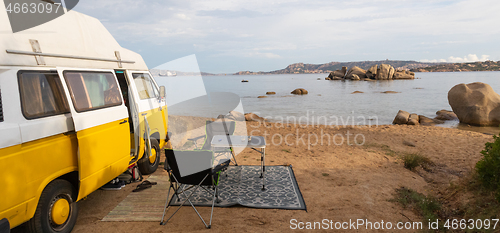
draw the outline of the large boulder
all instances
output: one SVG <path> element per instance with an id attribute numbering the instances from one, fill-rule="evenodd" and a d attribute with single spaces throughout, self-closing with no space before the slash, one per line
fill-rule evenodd
<path id="1" fill-rule="evenodd" d="M 347 71 L 347 67 L 343 66 L 342 69 L 333 71 L 334 72 L 330 72 L 329 77 L 328 75 L 329 80 L 338 80 L 338 78 L 339 78 L 343 79 L 345 76 Z"/>
<path id="2" fill-rule="evenodd" d="M 300 95 L 308 94 L 308 91 L 302 88 L 298 88 L 291 92 L 291 94 L 295 94 Z"/>
<path id="3" fill-rule="evenodd" d="M 353 79 L 353 75 L 356 75 L 360 78 L 357 80 L 361 79 L 365 79 L 366 77 L 366 71 L 357 66 L 353 66 L 347 73 L 345 77 L 347 79 Z"/>
<path id="4" fill-rule="evenodd" d="M 414 79 L 415 77 L 413 72 L 407 71 L 401 71 L 397 70 L 399 71 L 395 71 L 393 78 L 394 79 Z"/>
<path id="5" fill-rule="evenodd" d="M 373 66 L 369 68 L 366 72 L 366 77 L 370 79 L 375 79 L 377 74 L 378 66 L 379 65 L 373 65 Z"/>
<path id="6" fill-rule="evenodd" d="M 459 84 L 450 89 L 448 93 L 448 100 L 453 111 L 457 116 L 461 123 L 482 126 L 499 126 L 500 122 L 500 96 L 488 84 L 477 82 L 473 83 L 467 84 Z"/>
<path id="7" fill-rule="evenodd" d="M 394 72 L 395 72 L 394 68 L 390 65 L 386 64 L 381 64 L 379 67 L 377 74 L 376 79 L 381 80 L 386 80 L 393 79 Z"/>
<path id="8" fill-rule="evenodd" d="M 400 109 L 396 116 L 394 120 L 393 119 L 393 124 L 407 124 L 408 122 L 409 116 L 410 118 L 410 113 L 407 112 Z"/>

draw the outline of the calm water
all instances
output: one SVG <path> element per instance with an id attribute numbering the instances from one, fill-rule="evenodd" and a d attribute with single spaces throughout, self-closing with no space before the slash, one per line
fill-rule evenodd
<path id="1" fill-rule="evenodd" d="M 320 124 L 378 124 L 391 124 L 399 109 L 433 118 L 436 111 L 443 109 L 451 110 L 447 98 L 448 91 L 455 85 L 460 83 L 483 82 L 489 84 L 496 92 L 500 94 L 500 72 L 445 72 L 443 73 L 416 73 L 416 80 L 370 81 L 332 81 L 324 80 L 327 74 L 259 75 L 235 76 L 179 77 L 155 77 L 159 84 L 167 86 L 167 100 L 170 105 L 189 98 L 202 94 L 204 88 L 208 92 L 231 92 L 240 96 L 245 112 L 253 112 L 272 120 L 286 120 L 290 121 L 302 119 L 302 122 Z M 309 91 L 309 95 L 297 96 L 291 95 L 290 92 L 297 88 L 303 88 Z M 256 98 L 263 95 L 270 90 L 278 93 L 267 98 Z M 449 122 L 444 126 L 451 127 L 458 127 L 458 122 Z M 170 114 L 189 115 L 198 115 L 195 113 L 172 113 Z M 383 91 L 395 91 L 400 93 L 390 94 L 384 94 Z M 355 91 L 365 92 L 360 94 L 350 94 Z M 242 78 L 250 82 L 241 83 Z M 189 91 L 193 88 L 197 91 Z"/>

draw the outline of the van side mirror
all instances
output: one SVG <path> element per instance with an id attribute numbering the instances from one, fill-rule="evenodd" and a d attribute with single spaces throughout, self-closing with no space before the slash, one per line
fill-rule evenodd
<path id="1" fill-rule="evenodd" d="M 163 99 L 166 97 L 166 93 L 165 86 L 160 86 L 160 98 Z"/>

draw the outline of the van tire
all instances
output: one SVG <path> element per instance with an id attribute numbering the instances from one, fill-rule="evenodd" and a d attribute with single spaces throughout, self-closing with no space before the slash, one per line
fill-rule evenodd
<path id="1" fill-rule="evenodd" d="M 140 169 L 141 174 L 146 175 L 148 175 L 154 173 L 157 169 L 159 164 L 160 158 L 160 149 L 159 144 L 157 140 L 153 138 L 150 139 L 151 150 L 155 150 L 156 152 L 156 158 L 154 162 L 152 164 L 149 159 L 144 156 L 143 157 L 138 163 L 139 171 Z"/>
<path id="2" fill-rule="evenodd" d="M 68 233 L 72 231 L 76 223 L 78 212 L 78 206 L 76 202 L 76 193 L 74 188 L 69 181 L 58 179 L 48 184 L 43 191 L 40 197 L 34 217 L 26 223 L 27 232 L 40 233 Z M 59 199 L 65 199 L 69 205 L 69 213 L 67 219 L 61 224 L 54 223 L 51 218 L 52 208 Z"/>

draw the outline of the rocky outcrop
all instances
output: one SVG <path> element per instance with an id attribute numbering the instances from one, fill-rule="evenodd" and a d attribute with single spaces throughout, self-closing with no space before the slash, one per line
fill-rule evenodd
<path id="1" fill-rule="evenodd" d="M 480 126 L 499 126 L 500 122 L 500 95 L 495 92 L 488 84 L 477 82 L 473 83 L 467 84 L 459 84 L 450 89 L 448 93 L 448 100 L 453 111 L 457 116 L 461 123 Z"/>
<path id="2" fill-rule="evenodd" d="M 269 96 L 258 96 L 258 98 L 267 98 Z"/>
<path id="3" fill-rule="evenodd" d="M 394 120 L 393 119 L 393 124 L 407 124 L 408 122 L 409 116 L 410 118 L 410 113 L 407 112 L 400 109 L 396 116 Z"/>
<path id="4" fill-rule="evenodd" d="M 366 72 L 365 70 L 360 68 L 356 66 L 353 66 L 347 73 L 345 77 L 345 79 L 357 80 L 366 78 Z M 357 79 L 354 75 L 358 76 Z"/>
<path id="5" fill-rule="evenodd" d="M 365 93 L 361 91 L 355 91 L 350 94 L 352 94 Z"/>
<path id="6" fill-rule="evenodd" d="M 437 124 L 443 124 L 444 122 L 443 120 L 437 119 L 433 119 L 420 115 L 415 114 L 415 113 L 411 114 L 405 111 L 401 110 L 399 110 L 399 111 L 395 118 L 393 122 L 393 124 L 401 124 L 414 125 L 418 125 L 431 126 Z M 438 111 L 438 112 L 445 111 L 447 110 L 440 110 L 442 111 Z"/>
<path id="7" fill-rule="evenodd" d="M 328 77 L 324 78 L 327 80 L 363 80 L 367 81 L 374 80 L 382 80 L 405 79 L 414 79 L 414 72 L 396 70 L 391 65 L 385 64 L 375 65 L 371 66 L 367 71 L 357 66 L 354 66 L 346 72 L 344 71 L 348 68 L 344 67 L 343 66 L 342 70 L 337 70 L 330 73 Z"/>
<path id="8" fill-rule="evenodd" d="M 395 72 L 394 68 L 390 65 L 385 64 L 381 64 L 378 69 L 376 79 L 379 80 L 388 80 L 393 79 L 394 72 Z"/>
<path id="9" fill-rule="evenodd" d="M 328 77 L 328 80 L 339 80 L 344 78 L 346 74 L 347 70 L 347 67 L 343 66 L 342 69 L 333 71 L 332 73 L 331 71 Z"/>
<path id="10" fill-rule="evenodd" d="M 409 71 L 398 71 L 400 70 L 396 71 L 395 72 L 393 76 L 393 79 L 414 79 L 414 73 Z"/>
<path id="11" fill-rule="evenodd" d="M 277 93 L 275 92 L 266 92 L 266 95 L 275 95 Z"/>
<path id="12" fill-rule="evenodd" d="M 370 79 L 375 79 L 377 74 L 378 66 L 379 65 L 374 65 L 370 67 L 366 72 L 366 77 Z"/>
<path id="13" fill-rule="evenodd" d="M 291 92 L 291 94 L 295 94 L 300 95 L 308 94 L 308 91 L 302 88 L 298 88 Z"/>

